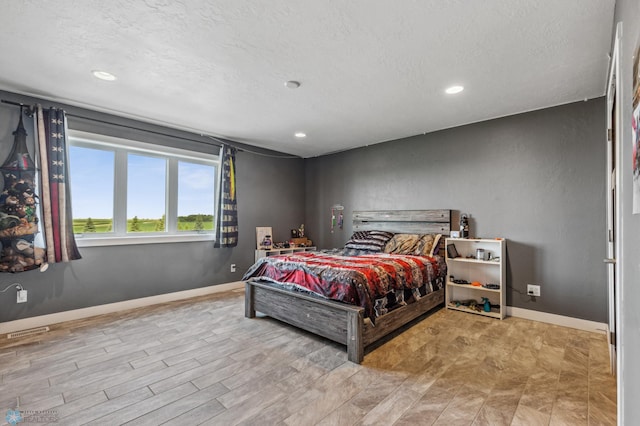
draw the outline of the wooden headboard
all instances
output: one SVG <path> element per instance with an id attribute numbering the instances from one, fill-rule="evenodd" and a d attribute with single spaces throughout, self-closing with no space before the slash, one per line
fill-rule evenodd
<path id="1" fill-rule="evenodd" d="M 449 236 L 451 229 L 451 210 L 440 209 L 438 210 L 398 210 L 376 211 L 353 211 L 353 231 L 380 230 L 398 233 L 421 234 L 442 234 L 439 244 L 440 253 L 444 253 L 445 237 Z"/>
<path id="2" fill-rule="evenodd" d="M 433 234 L 438 233 L 447 236 L 450 234 L 451 226 L 451 210 L 389 210 L 385 211 L 353 211 L 353 231 L 382 230 L 396 233 Z"/>

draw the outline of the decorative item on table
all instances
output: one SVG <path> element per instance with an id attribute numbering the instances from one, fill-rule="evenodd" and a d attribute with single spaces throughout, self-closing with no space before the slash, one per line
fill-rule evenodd
<path id="1" fill-rule="evenodd" d="M 256 234 L 257 248 L 263 250 L 267 250 L 272 249 L 273 245 L 272 232 L 272 227 L 256 227 Z"/>
<path id="2" fill-rule="evenodd" d="M 460 218 L 460 238 L 468 238 L 469 236 L 469 216 L 466 214 L 462 214 Z"/>
<path id="3" fill-rule="evenodd" d="M 298 230 L 299 229 L 291 229 L 291 238 L 297 238 L 299 237 Z"/>
<path id="4" fill-rule="evenodd" d="M 305 237 L 301 238 L 293 238 L 290 240 L 290 244 L 294 247 L 308 247 L 312 246 L 312 241 L 309 239 Z"/>

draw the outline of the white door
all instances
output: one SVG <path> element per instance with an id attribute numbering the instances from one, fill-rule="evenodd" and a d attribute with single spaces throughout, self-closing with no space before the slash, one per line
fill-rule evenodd
<path id="1" fill-rule="evenodd" d="M 609 328 L 608 339 L 610 350 L 610 358 L 611 374 L 617 374 L 617 352 L 618 342 L 617 334 L 619 298 L 618 273 L 620 267 L 617 263 L 619 229 L 618 224 L 619 213 L 618 209 L 619 203 L 619 197 L 617 189 L 619 182 L 619 152 L 620 108 L 620 99 L 618 87 L 618 38 L 616 36 L 609 74 L 607 93 L 607 230 L 607 256 L 604 260 L 607 268 L 608 303 L 609 310 L 608 321 Z"/>

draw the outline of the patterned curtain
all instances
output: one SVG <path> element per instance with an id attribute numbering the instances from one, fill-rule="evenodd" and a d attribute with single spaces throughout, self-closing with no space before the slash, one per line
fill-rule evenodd
<path id="1" fill-rule="evenodd" d="M 215 247 L 233 247 L 237 246 L 238 240 L 238 226 L 237 209 L 236 186 L 236 170 L 235 165 L 237 149 L 224 144 L 221 149 L 222 182 L 218 207 L 218 223 L 216 235 Z"/>
<path id="2" fill-rule="evenodd" d="M 73 232 L 73 224 L 71 212 L 71 199 L 68 184 L 68 174 L 66 124 L 66 118 L 63 110 L 51 108 L 45 111 L 38 104 L 37 111 L 37 120 L 40 174 L 40 193 L 42 208 L 42 221 L 46 246 L 46 256 L 49 263 L 65 262 L 82 258 L 77 248 Z"/>

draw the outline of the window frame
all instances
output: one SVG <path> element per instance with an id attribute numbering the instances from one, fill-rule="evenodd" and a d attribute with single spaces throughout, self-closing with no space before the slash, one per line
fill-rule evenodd
<path id="1" fill-rule="evenodd" d="M 84 233 L 74 234 L 78 247 L 146 244 L 184 242 L 215 241 L 216 231 L 218 225 L 216 215 L 218 211 L 219 193 L 221 185 L 221 168 L 219 155 L 205 153 L 111 136 L 69 129 L 68 134 L 68 145 L 92 149 L 105 149 L 114 153 L 113 231 L 109 233 Z M 127 232 L 128 157 L 130 153 L 136 155 L 142 155 L 166 159 L 165 208 L 165 225 L 167 230 L 163 232 Z M 178 221 L 178 172 L 180 160 L 203 165 L 214 166 L 216 179 L 214 190 L 214 229 L 209 231 L 177 231 Z M 69 182 L 72 200 L 73 200 L 73 176 L 70 163 L 69 168 Z"/>

